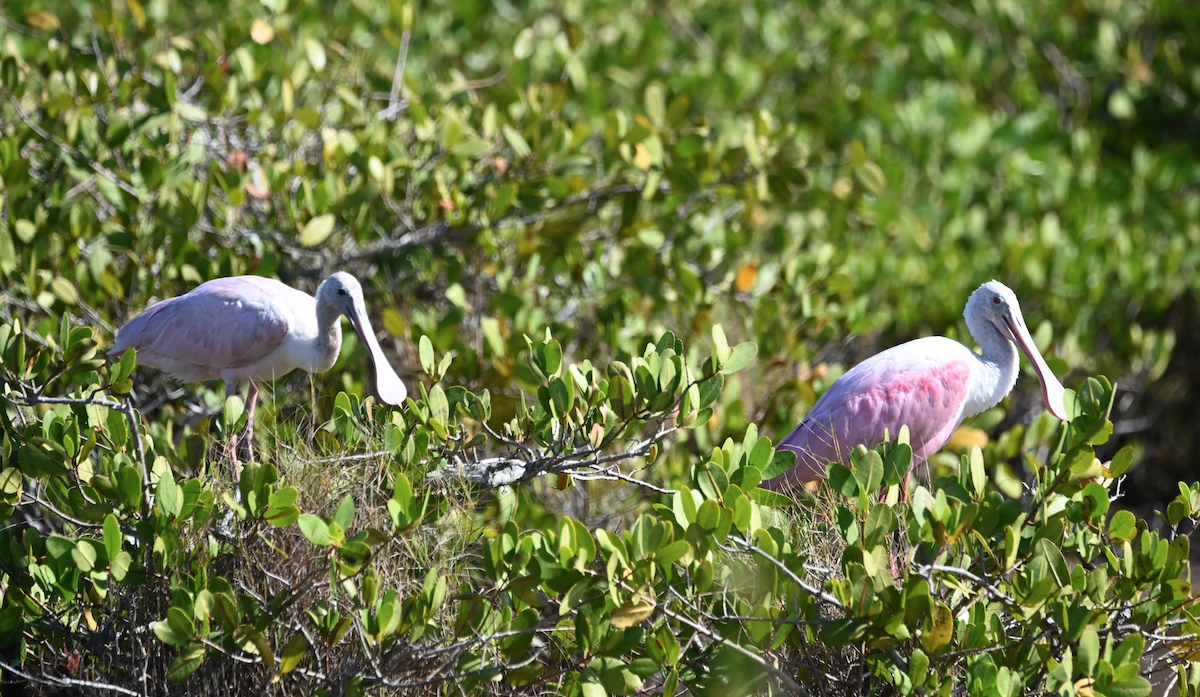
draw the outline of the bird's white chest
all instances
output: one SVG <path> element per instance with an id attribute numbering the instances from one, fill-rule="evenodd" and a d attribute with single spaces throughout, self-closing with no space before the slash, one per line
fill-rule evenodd
<path id="1" fill-rule="evenodd" d="M 236 379 L 258 381 L 275 379 L 297 369 L 312 373 L 324 372 L 330 369 L 336 361 L 340 344 L 340 326 L 335 331 L 335 341 L 323 344 L 314 313 L 294 313 L 289 319 L 289 328 L 283 339 L 275 349 L 256 362 L 237 369 Z"/>

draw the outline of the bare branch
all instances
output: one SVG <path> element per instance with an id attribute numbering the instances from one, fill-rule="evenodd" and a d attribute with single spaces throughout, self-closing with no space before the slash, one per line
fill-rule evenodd
<path id="1" fill-rule="evenodd" d="M 101 682 L 46 675 L 36 676 L 22 671 L 0 660 L 0 667 L 7 671 L 32 683 L 61 687 L 91 688 L 101 690 L 106 690 L 135 697 L 142 697 L 143 694 L 126 688 Z"/>

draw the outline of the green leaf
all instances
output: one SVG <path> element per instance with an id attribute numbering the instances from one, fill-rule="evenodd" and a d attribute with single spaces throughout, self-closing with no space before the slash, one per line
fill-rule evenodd
<path id="1" fill-rule="evenodd" d="M 874 503 L 868 511 L 864 527 L 863 543 L 865 549 L 869 550 L 876 546 L 883 544 L 886 540 L 887 536 L 897 528 L 897 520 L 890 506 L 885 503 Z"/>
<path id="2" fill-rule="evenodd" d="M 723 369 L 730 356 L 730 349 L 724 331 L 720 324 L 713 324 L 711 332 L 714 346 L 713 351 L 713 358 L 719 372 L 726 373 Z"/>
<path id="3" fill-rule="evenodd" d="M 77 568 L 83 573 L 89 573 L 94 569 L 97 559 L 97 554 L 95 549 L 88 541 L 80 540 L 76 544 L 71 553 L 72 558 Z"/>
<path id="4" fill-rule="evenodd" d="M 115 376 L 116 380 L 123 380 L 129 377 L 136 365 L 136 349 L 129 347 L 122 355 L 117 365 Z"/>
<path id="5" fill-rule="evenodd" d="M 689 159 L 700 153 L 704 147 L 704 137 L 697 134 L 691 134 L 683 137 L 675 144 L 674 151 L 676 157 L 682 159 Z"/>
<path id="6" fill-rule="evenodd" d="M 983 455 L 978 445 L 972 445 L 967 456 L 971 484 L 977 498 L 981 497 L 985 490 L 988 481 L 984 464 Z"/>
<path id="7" fill-rule="evenodd" d="M 513 47 L 513 55 L 516 60 L 521 61 L 529 57 L 533 52 L 533 46 L 535 35 L 533 27 L 526 27 L 517 34 Z"/>
<path id="8" fill-rule="evenodd" d="M 757 354 L 757 348 L 756 344 L 749 342 L 744 342 L 736 347 L 729 353 L 728 358 L 720 372 L 722 375 L 729 375 L 738 372 L 750 364 L 754 359 Z"/>
<path id="9" fill-rule="evenodd" d="M 785 449 L 775 450 L 769 465 L 763 470 L 762 474 L 763 480 L 768 480 L 783 475 L 792 469 L 798 460 L 796 451 Z"/>
<path id="10" fill-rule="evenodd" d="M 199 642 L 192 642 L 178 655 L 169 668 L 166 676 L 169 683 L 177 684 L 187 679 L 198 669 L 203 662 L 207 649 L 205 645 Z"/>
<path id="11" fill-rule="evenodd" d="M 103 524 L 103 539 L 107 557 L 110 561 L 115 559 L 122 550 L 123 542 L 123 538 L 120 529 L 119 522 L 115 516 L 111 513 L 105 516 Z"/>
<path id="12" fill-rule="evenodd" d="M 278 490 L 270 495 L 268 503 L 269 507 L 274 508 L 285 508 L 293 505 L 299 499 L 299 492 L 295 487 L 289 486 Z"/>
<path id="13" fill-rule="evenodd" d="M 278 528 L 284 528 L 289 526 L 298 520 L 300 515 L 300 511 L 295 505 L 282 507 L 269 506 L 263 515 L 263 519 L 272 526 Z"/>
<path id="14" fill-rule="evenodd" d="M 55 296 L 66 305 L 74 305 L 78 300 L 79 295 L 74 285 L 62 277 L 58 277 L 51 280 L 49 286 Z"/>
<path id="15" fill-rule="evenodd" d="M 754 445 L 747 458 L 747 465 L 761 470 L 765 469 L 774 452 L 769 438 L 761 437 Z"/>
<path id="16" fill-rule="evenodd" d="M 870 493 L 876 491 L 881 486 L 883 479 L 883 461 L 879 453 L 873 450 L 868 450 L 863 454 L 854 468 L 854 475 L 862 491 Z"/>
<path id="17" fill-rule="evenodd" d="M 435 363 L 433 347 L 431 342 L 428 336 L 422 335 L 419 340 L 419 358 L 424 371 L 428 375 L 433 375 L 435 370 Z"/>
<path id="18" fill-rule="evenodd" d="M 1097 630 L 1093 625 L 1087 625 L 1080 636 L 1076 657 L 1082 676 L 1092 676 L 1100 655 L 1100 642 Z"/>
<path id="19" fill-rule="evenodd" d="M 719 374 L 705 380 L 699 384 L 700 399 L 696 407 L 702 410 L 714 403 L 720 395 L 724 384 L 724 377 Z"/>
<path id="20" fill-rule="evenodd" d="M 584 668 L 580 673 L 580 677 L 579 684 L 582 697 L 608 697 L 608 693 L 595 672 L 589 668 Z"/>
<path id="21" fill-rule="evenodd" d="M 924 631 L 921 637 L 921 645 L 927 653 L 937 653 L 950 644 L 955 626 L 955 621 L 952 613 L 948 607 L 940 603 L 936 603 L 929 628 Z"/>
<path id="22" fill-rule="evenodd" d="M 843 465 L 836 463 L 830 463 L 827 467 L 828 481 L 832 489 L 846 497 L 851 498 L 856 497 L 859 492 L 859 485 L 854 473 Z"/>
<path id="23" fill-rule="evenodd" d="M 111 559 L 110 568 L 112 576 L 116 581 L 120 582 L 124 580 L 132 566 L 132 556 L 127 552 L 121 550 L 116 557 Z"/>
<path id="24" fill-rule="evenodd" d="M 655 561 L 662 565 L 667 565 L 672 563 L 685 556 L 690 550 L 690 544 L 685 540 L 677 540 L 659 549 L 653 554 Z"/>
<path id="25" fill-rule="evenodd" d="M 288 673 L 297 668 L 309 649 L 309 645 L 305 637 L 300 634 L 295 634 L 288 642 L 280 656 L 279 671 L 282 675 Z"/>
<path id="26" fill-rule="evenodd" d="M 23 242 L 27 244 L 31 242 L 37 233 L 37 227 L 33 222 L 23 219 L 18 219 L 14 224 L 14 230 L 18 238 Z"/>
<path id="27" fill-rule="evenodd" d="M 321 73 L 326 65 L 326 54 L 323 44 L 318 40 L 310 36 L 304 38 L 302 43 L 304 51 L 309 63 L 316 72 Z"/>
<path id="28" fill-rule="evenodd" d="M 9 467 L 0 472 L 0 493 L 7 497 L 11 497 L 20 491 L 23 483 L 23 478 L 21 472 L 17 468 Z"/>
<path id="29" fill-rule="evenodd" d="M 435 419 L 439 422 L 445 424 L 449 422 L 450 412 L 449 402 L 446 395 L 445 391 L 440 384 L 436 384 L 430 389 L 427 402 L 430 409 L 430 416 L 431 420 Z"/>
<path id="30" fill-rule="evenodd" d="M 502 186 L 497 190 L 495 198 L 492 202 L 489 212 L 493 218 L 498 218 L 508 211 L 512 204 L 516 196 L 518 190 L 516 185 L 510 183 Z M 486 318 L 484 321 L 490 320 L 495 323 L 496 329 L 496 336 L 499 337 L 499 321 L 494 318 Z M 503 351 L 498 351 L 499 355 L 503 355 Z M 488 330 L 485 325 L 485 332 Z"/>
<path id="31" fill-rule="evenodd" d="M 506 141 L 512 149 L 514 154 L 519 160 L 530 156 L 532 152 L 528 143 L 520 133 L 519 131 L 506 124 L 501 129 Z"/>
<path id="32" fill-rule="evenodd" d="M 820 634 L 821 641 L 827 645 L 832 647 L 849 645 L 856 642 L 864 635 L 868 625 L 861 620 L 854 618 L 845 618 L 828 622 L 821 627 Z"/>
<path id="33" fill-rule="evenodd" d="M 57 559 L 69 555 L 74 548 L 76 541 L 59 535 L 51 535 L 45 539 L 46 549 L 50 557 Z"/>
<path id="34" fill-rule="evenodd" d="M 332 543 L 328 525 L 318 516 L 311 514 L 301 514 L 298 519 L 298 524 L 302 533 L 310 543 L 319 546 L 328 546 Z"/>
<path id="35" fill-rule="evenodd" d="M 57 442 L 38 436 L 31 436 L 26 439 L 25 445 L 19 451 L 18 460 L 22 470 L 27 475 L 36 477 L 51 476 L 62 476 L 68 473 L 65 464 L 68 458 L 65 449 Z M 116 420 L 124 427 L 124 416 L 114 411 L 120 417 Z"/>
<path id="36" fill-rule="evenodd" d="M 136 510 L 140 508 L 142 501 L 142 476 L 139 470 L 131 466 L 123 466 L 117 473 L 117 480 L 116 484 L 122 504 L 130 510 Z"/>
<path id="37" fill-rule="evenodd" d="M 909 660 L 909 675 L 914 685 L 920 687 L 928 677 L 929 658 L 922 649 L 916 648 L 913 652 Z"/>
<path id="38" fill-rule="evenodd" d="M 1144 677 L 1137 675 L 1127 680 L 1103 686 L 1102 692 L 1105 697 L 1146 697 L 1152 692 L 1152 684 Z"/>
<path id="39" fill-rule="evenodd" d="M 1106 478 L 1115 479 L 1124 474 L 1132 463 L 1133 453 L 1133 447 L 1128 445 L 1116 453 L 1105 469 L 1104 475 Z"/>
<path id="40" fill-rule="evenodd" d="M 230 434 L 234 433 L 242 417 L 245 413 L 245 405 L 244 401 L 240 396 L 235 394 L 227 397 L 224 408 L 223 417 L 223 423 L 226 433 Z"/>
<path id="41" fill-rule="evenodd" d="M 913 453 L 910 445 L 906 443 L 896 443 L 889 451 L 884 461 L 884 467 L 883 484 L 887 486 L 898 485 L 910 468 Z"/>
<path id="42" fill-rule="evenodd" d="M 180 646 L 187 644 L 191 641 L 191 636 L 182 634 L 176 631 L 166 620 L 155 623 L 153 626 L 153 631 L 160 641 L 169 645 Z"/>
<path id="43" fill-rule="evenodd" d="M 552 339 L 542 344 L 541 349 L 542 357 L 544 361 L 545 371 L 547 377 L 558 375 L 562 362 L 562 348 L 556 340 Z"/>
<path id="44" fill-rule="evenodd" d="M 156 497 L 156 503 L 162 512 L 169 516 L 174 517 L 179 514 L 182 503 L 182 488 L 175 483 L 172 472 L 169 467 L 159 480 Z"/>
<path id="45" fill-rule="evenodd" d="M 299 237 L 299 241 L 302 247 L 314 247 L 324 242 L 331 234 L 334 228 L 335 218 L 333 214 L 324 214 L 315 217 L 308 221 L 301 230 Z"/>
<path id="46" fill-rule="evenodd" d="M 413 491 L 408 479 L 403 473 L 398 473 L 394 483 L 394 498 L 403 508 L 407 508 L 413 497 Z"/>
<path id="47" fill-rule="evenodd" d="M 1122 541 L 1131 540 L 1136 533 L 1137 527 L 1137 520 L 1133 513 L 1126 510 L 1119 510 L 1112 518 L 1109 525 L 1109 534 L 1112 538 Z"/>
<path id="48" fill-rule="evenodd" d="M 268 671 L 274 667 L 275 660 L 273 651 L 269 642 L 261 633 L 252 629 L 240 628 L 235 635 L 235 640 L 243 650 L 258 654 L 261 658 L 264 666 Z"/>
<path id="49" fill-rule="evenodd" d="M 706 532 L 711 533 L 716 530 L 720 522 L 720 507 L 715 500 L 708 499 L 703 502 L 698 511 L 696 523 Z"/>
<path id="50" fill-rule="evenodd" d="M 883 192 L 887 187 L 887 179 L 880 167 L 873 162 L 868 161 L 854 168 L 854 173 L 859 182 L 867 192 L 873 195 L 877 195 Z"/>
<path id="51" fill-rule="evenodd" d="M 613 610 L 611 617 L 611 625 L 617 629 L 625 629 L 639 624 L 653 613 L 655 606 L 642 600 L 628 600 Z"/>
<path id="52" fill-rule="evenodd" d="M 352 496 L 346 495 L 341 502 L 331 521 L 338 524 L 344 530 L 349 530 L 355 514 L 355 504 Z"/>
<path id="53" fill-rule="evenodd" d="M 754 488 L 745 492 L 746 496 L 759 505 L 771 507 L 785 507 L 796 506 L 796 501 L 784 494 L 761 488 Z"/>
<path id="54" fill-rule="evenodd" d="M 707 499 L 717 500 L 722 498 L 729 483 L 728 476 L 725 471 L 719 465 L 710 462 L 698 468 L 696 478 L 698 487 Z"/>

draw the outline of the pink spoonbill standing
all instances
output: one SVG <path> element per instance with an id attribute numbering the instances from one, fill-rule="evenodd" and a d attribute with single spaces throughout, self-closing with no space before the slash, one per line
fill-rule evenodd
<path id="1" fill-rule="evenodd" d="M 394 406 L 404 401 L 408 391 L 383 354 L 366 313 L 361 285 L 352 275 L 339 271 L 320 283 L 315 297 L 272 279 L 255 276 L 226 277 L 205 282 L 184 295 L 157 302 L 119 329 L 109 355 L 121 354 L 130 347 L 137 348 L 137 363 L 165 371 L 184 382 L 224 379 L 228 396 L 235 393 L 239 383 L 248 382 L 246 439 L 252 446 L 254 412 L 261 381 L 282 377 L 297 368 L 313 373 L 330 370 L 340 353 L 342 334 L 339 315 L 345 315 L 367 348 L 378 398 Z M 237 435 L 230 438 L 237 477 Z"/>
<path id="2" fill-rule="evenodd" d="M 797 464 L 787 472 L 762 484 L 776 492 L 825 477 L 827 463 L 845 461 L 856 445 L 875 446 L 907 424 L 913 451 L 913 468 L 941 448 L 964 419 L 997 405 L 1014 387 L 1019 371 L 1019 347 L 1036 370 L 1047 409 L 1059 419 L 1067 420 L 1063 400 L 1064 390 L 1033 343 L 1013 291 L 993 279 L 971 294 L 964 313 L 968 328 L 983 351 L 979 355 L 959 342 L 943 337 L 927 337 L 908 342 L 879 353 L 849 370 L 830 387 L 805 418 L 777 447 L 797 452 Z"/>

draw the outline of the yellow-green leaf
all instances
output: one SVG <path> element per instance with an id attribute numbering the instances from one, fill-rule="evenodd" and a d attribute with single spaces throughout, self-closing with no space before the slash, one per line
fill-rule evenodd
<path id="1" fill-rule="evenodd" d="M 323 214 L 313 218 L 301 229 L 299 240 L 301 245 L 305 247 L 312 247 L 320 244 L 326 240 L 331 234 L 333 230 L 335 221 L 333 214 Z"/>

